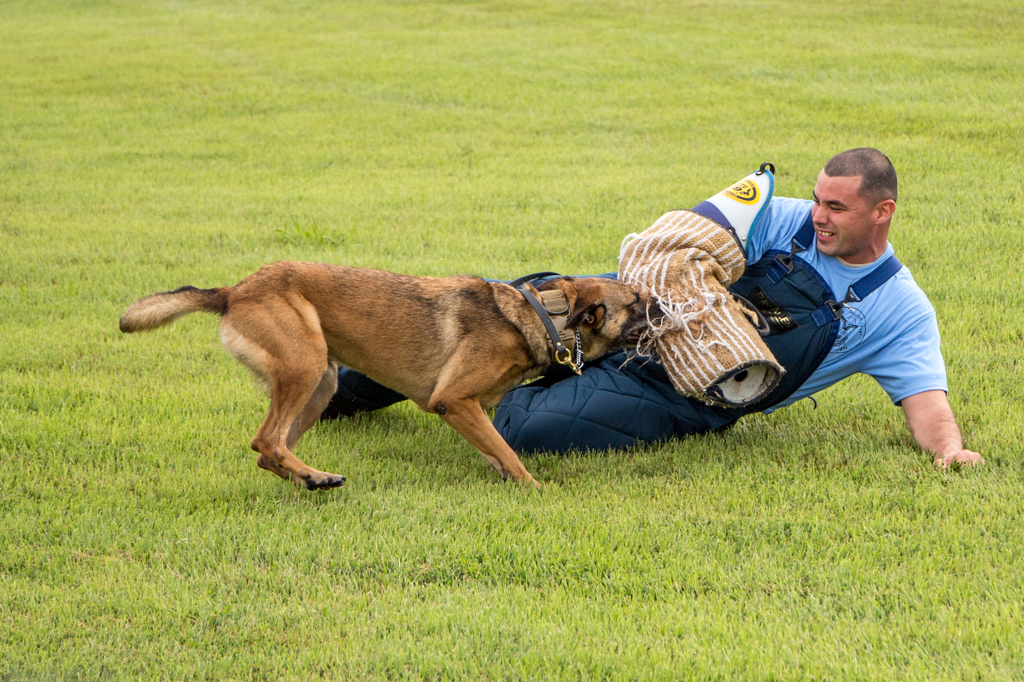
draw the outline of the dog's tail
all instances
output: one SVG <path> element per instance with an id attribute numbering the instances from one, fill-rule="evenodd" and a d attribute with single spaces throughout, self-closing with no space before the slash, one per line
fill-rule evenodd
<path id="1" fill-rule="evenodd" d="M 120 331 L 127 333 L 151 330 L 171 323 L 179 318 L 196 311 L 204 311 L 223 315 L 227 310 L 229 287 L 210 289 L 200 289 L 190 286 L 186 286 L 173 291 L 159 293 L 139 299 L 126 310 L 120 320 Z"/>

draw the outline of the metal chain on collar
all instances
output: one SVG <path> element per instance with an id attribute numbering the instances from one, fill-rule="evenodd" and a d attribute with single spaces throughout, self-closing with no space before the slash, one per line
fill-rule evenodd
<path id="1" fill-rule="evenodd" d="M 574 369 L 578 374 L 584 367 L 582 346 L 579 327 L 575 327 L 575 365 Z"/>

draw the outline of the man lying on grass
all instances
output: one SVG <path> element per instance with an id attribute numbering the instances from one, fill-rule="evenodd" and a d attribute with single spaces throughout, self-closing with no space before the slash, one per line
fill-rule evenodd
<path id="1" fill-rule="evenodd" d="M 887 239 L 897 200 L 897 173 L 888 158 L 877 149 L 859 148 L 835 155 L 824 167 L 815 186 L 813 201 L 773 197 L 746 241 L 747 268 L 732 288 L 756 293 L 756 304 L 773 328 L 764 340 L 786 372 L 766 403 L 740 408 L 714 406 L 677 394 L 662 366 L 656 362 L 622 364 L 626 357 L 620 353 L 604 359 L 576 376 L 555 365 L 544 378 L 508 393 L 496 411 L 495 426 L 516 452 L 617 449 L 726 428 L 745 414 L 756 410 L 771 412 L 824 389 L 856 372 L 874 377 L 896 405 L 903 407 L 910 432 L 922 449 L 931 453 L 937 465 L 985 463 L 979 454 L 963 448 L 962 437 L 947 400 L 947 382 L 935 312 L 907 268 L 899 264 Z M 405 398 L 359 374 L 342 369 L 338 391 L 323 416 L 329 418 L 380 408 Z M 822 320 L 813 313 L 831 304 L 835 317 Z M 842 296 L 853 288 L 863 296 Z"/>

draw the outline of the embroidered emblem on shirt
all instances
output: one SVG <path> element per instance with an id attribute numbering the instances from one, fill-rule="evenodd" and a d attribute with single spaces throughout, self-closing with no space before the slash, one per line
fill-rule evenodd
<path id="1" fill-rule="evenodd" d="M 780 335 L 795 329 L 798 325 L 794 318 L 785 310 L 770 298 L 762 288 L 758 285 L 747 297 L 762 314 L 768 322 L 773 331 Z"/>
<path id="2" fill-rule="evenodd" d="M 844 352 L 858 345 L 864 337 L 865 333 L 866 321 L 864 315 L 858 310 L 847 305 L 843 309 L 843 314 L 840 320 L 840 328 L 832 350 L 836 352 Z"/>
<path id="3" fill-rule="evenodd" d="M 749 180 L 744 180 L 723 191 L 723 194 L 743 204 L 755 204 L 758 199 L 758 189 L 756 184 Z"/>

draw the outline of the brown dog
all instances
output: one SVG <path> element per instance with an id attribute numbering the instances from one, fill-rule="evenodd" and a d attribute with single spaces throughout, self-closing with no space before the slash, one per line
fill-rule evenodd
<path id="1" fill-rule="evenodd" d="M 552 345 L 539 317 L 521 293 L 509 285 L 468 277 L 436 278 L 406 276 L 383 271 L 301 262 L 278 262 L 265 266 L 235 286 L 205 290 L 189 287 L 145 297 L 128 307 L 119 323 L 123 333 L 154 329 L 197 310 L 221 314 L 220 337 L 227 350 L 266 384 L 271 398 L 269 412 L 252 441 L 259 466 L 308 489 L 332 488 L 344 483 L 345 477 L 310 468 L 293 454 L 297 441 L 318 419 L 337 388 L 338 365 L 348 366 L 405 395 L 425 411 L 435 412 L 473 444 L 503 477 L 537 485 L 517 456 L 496 431 L 485 413 L 515 385 L 541 374 L 552 362 Z M 561 289 L 569 303 L 567 328 L 578 328 L 585 359 L 592 359 L 616 348 L 636 343 L 647 324 L 648 302 L 627 286 L 610 279 L 561 277 L 544 283 L 539 290 Z"/>

